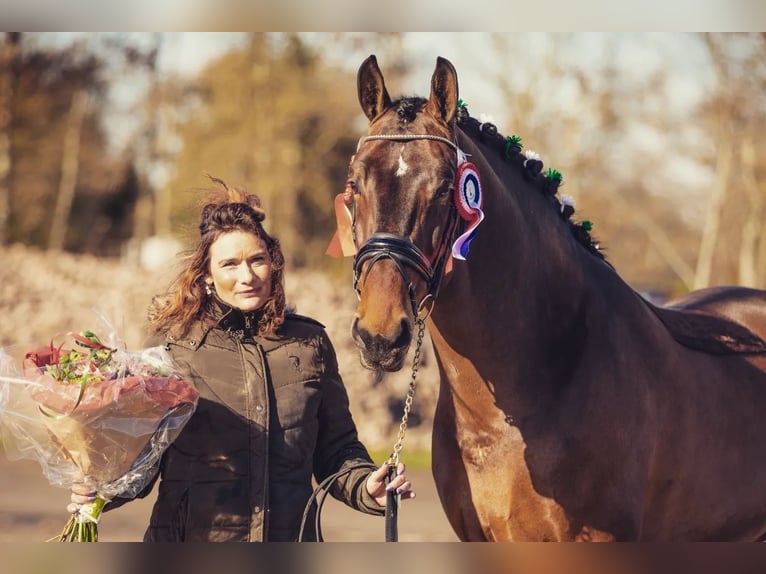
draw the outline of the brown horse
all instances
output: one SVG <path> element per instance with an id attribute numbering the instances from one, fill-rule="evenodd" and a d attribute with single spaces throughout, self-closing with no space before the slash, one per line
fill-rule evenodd
<path id="1" fill-rule="evenodd" d="M 626 284 L 602 256 L 585 223 L 572 220 L 573 209 L 557 190 L 561 177 L 554 169 L 543 172 L 540 157 L 523 151 L 519 138 L 500 136 L 495 126 L 473 119 L 458 98 L 457 73 L 448 61 L 438 57 L 429 98 L 390 98 L 374 55 L 358 71 L 358 97 L 370 125 L 350 163 L 345 198 L 349 221 L 345 247 L 355 248 L 354 283 L 360 299 L 352 330 L 364 364 L 373 369 L 401 369 L 418 325 L 425 319 L 438 360 L 441 382 L 433 429 L 433 475 L 450 524 L 462 540 L 756 540 L 766 532 L 766 292 L 742 288 L 700 290 L 664 309 L 651 305 Z"/>

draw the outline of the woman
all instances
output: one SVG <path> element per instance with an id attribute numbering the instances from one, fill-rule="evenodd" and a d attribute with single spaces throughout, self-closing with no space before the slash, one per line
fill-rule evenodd
<path id="1" fill-rule="evenodd" d="M 396 476 L 386 485 L 387 463 L 377 469 L 358 437 L 332 345 L 321 323 L 286 311 L 283 276 L 284 260 L 279 243 L 262 228 L 264 216 L 259 199 L 215 180 L 223 189 L 202 209 L 199 242 L 186 269 L 177 277 L 170 295 L 162 303 L 154 302 L 149 327 L 157 339 L 151 344 L 165 344 L 181 372 L 194 384 L 201 395 L 197 410 L 161 459 L 159 491 L 144 541 L 296 541 L 304 509 L 312 491 L 312 474 L 318 482 L 340 471 L 349 470 L 335 481 L 331 494 L 353 508 L 369 514 L 383 514 L 388 490 L 395 489 L 405 499 L 414 497 L 400 463 Z M 79 484 L 72 489 L 70 513 L 92 498 L 86 488 Z M 106 509 L 117 507 L 128 500 L 113 500 Z M 140 496 L 149 494 L 151 483 Z"/>

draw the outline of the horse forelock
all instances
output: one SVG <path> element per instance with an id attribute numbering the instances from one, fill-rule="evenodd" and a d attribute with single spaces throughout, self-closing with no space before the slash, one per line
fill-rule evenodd
<path id="1" fill-rule="evenodd" d="M 370 135 L 379 134 L 420 134 L 427 133 L 444 137 L 453 137 L 450 128 L 426 113 L 423 113 L 427 106 L 428 100 L 417 96 L 399 98 L 393 101 L 386 111 L 378 117 L 372 125 Z"/>
<path id="2" fill-rule="evenodd" d="M 404 127 L 415 120 L 418 114 L 424 107 L 427 102 L 428 101 L 421 97 L 403 97 L 393 102 L 391 107 L 395 110 L 400 126 Z"/>

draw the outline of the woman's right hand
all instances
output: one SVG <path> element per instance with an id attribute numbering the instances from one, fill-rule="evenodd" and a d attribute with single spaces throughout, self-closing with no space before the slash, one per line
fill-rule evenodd
<path id="1" fill-rule="evenodd" d="M 84 505 L 94 501 L 96 498 L 96 491 L 92 489 L 92 487 L 82 483 L 74 483 L 71 488 L 71 492 L 70 503 L 67 507 L 67 511 L 73 514 L 77 512 Z"/>

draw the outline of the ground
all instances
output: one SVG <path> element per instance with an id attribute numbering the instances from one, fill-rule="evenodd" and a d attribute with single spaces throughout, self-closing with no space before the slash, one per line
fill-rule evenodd
<path id="1" fill-rule="evenodd" d="M 65 489 L 50 486 L 37 463 L 25 460 L 10 462 L 6 456 L 0 454 L 0 543 L 42 542 L 58 534 L 68 519 L 66 508 L 70 494 Z M 403 542 L 440 542 L 457 540 L 446 519 L 435 491 L 429 470 L 408 472 L 416 492 L 416 499 L 402 502 L 398 520 L 399 540 Z M 384 519 L 359 513 L 328 497 L 322 513 L 322 531 L 326 542 L 381 542 L 385 540 Z M 129 503 L 104 515 L 99 526 L 100 541 L 124 542 L 141 541 L 151 511 L 155 492 L 149 497 Z"/>

